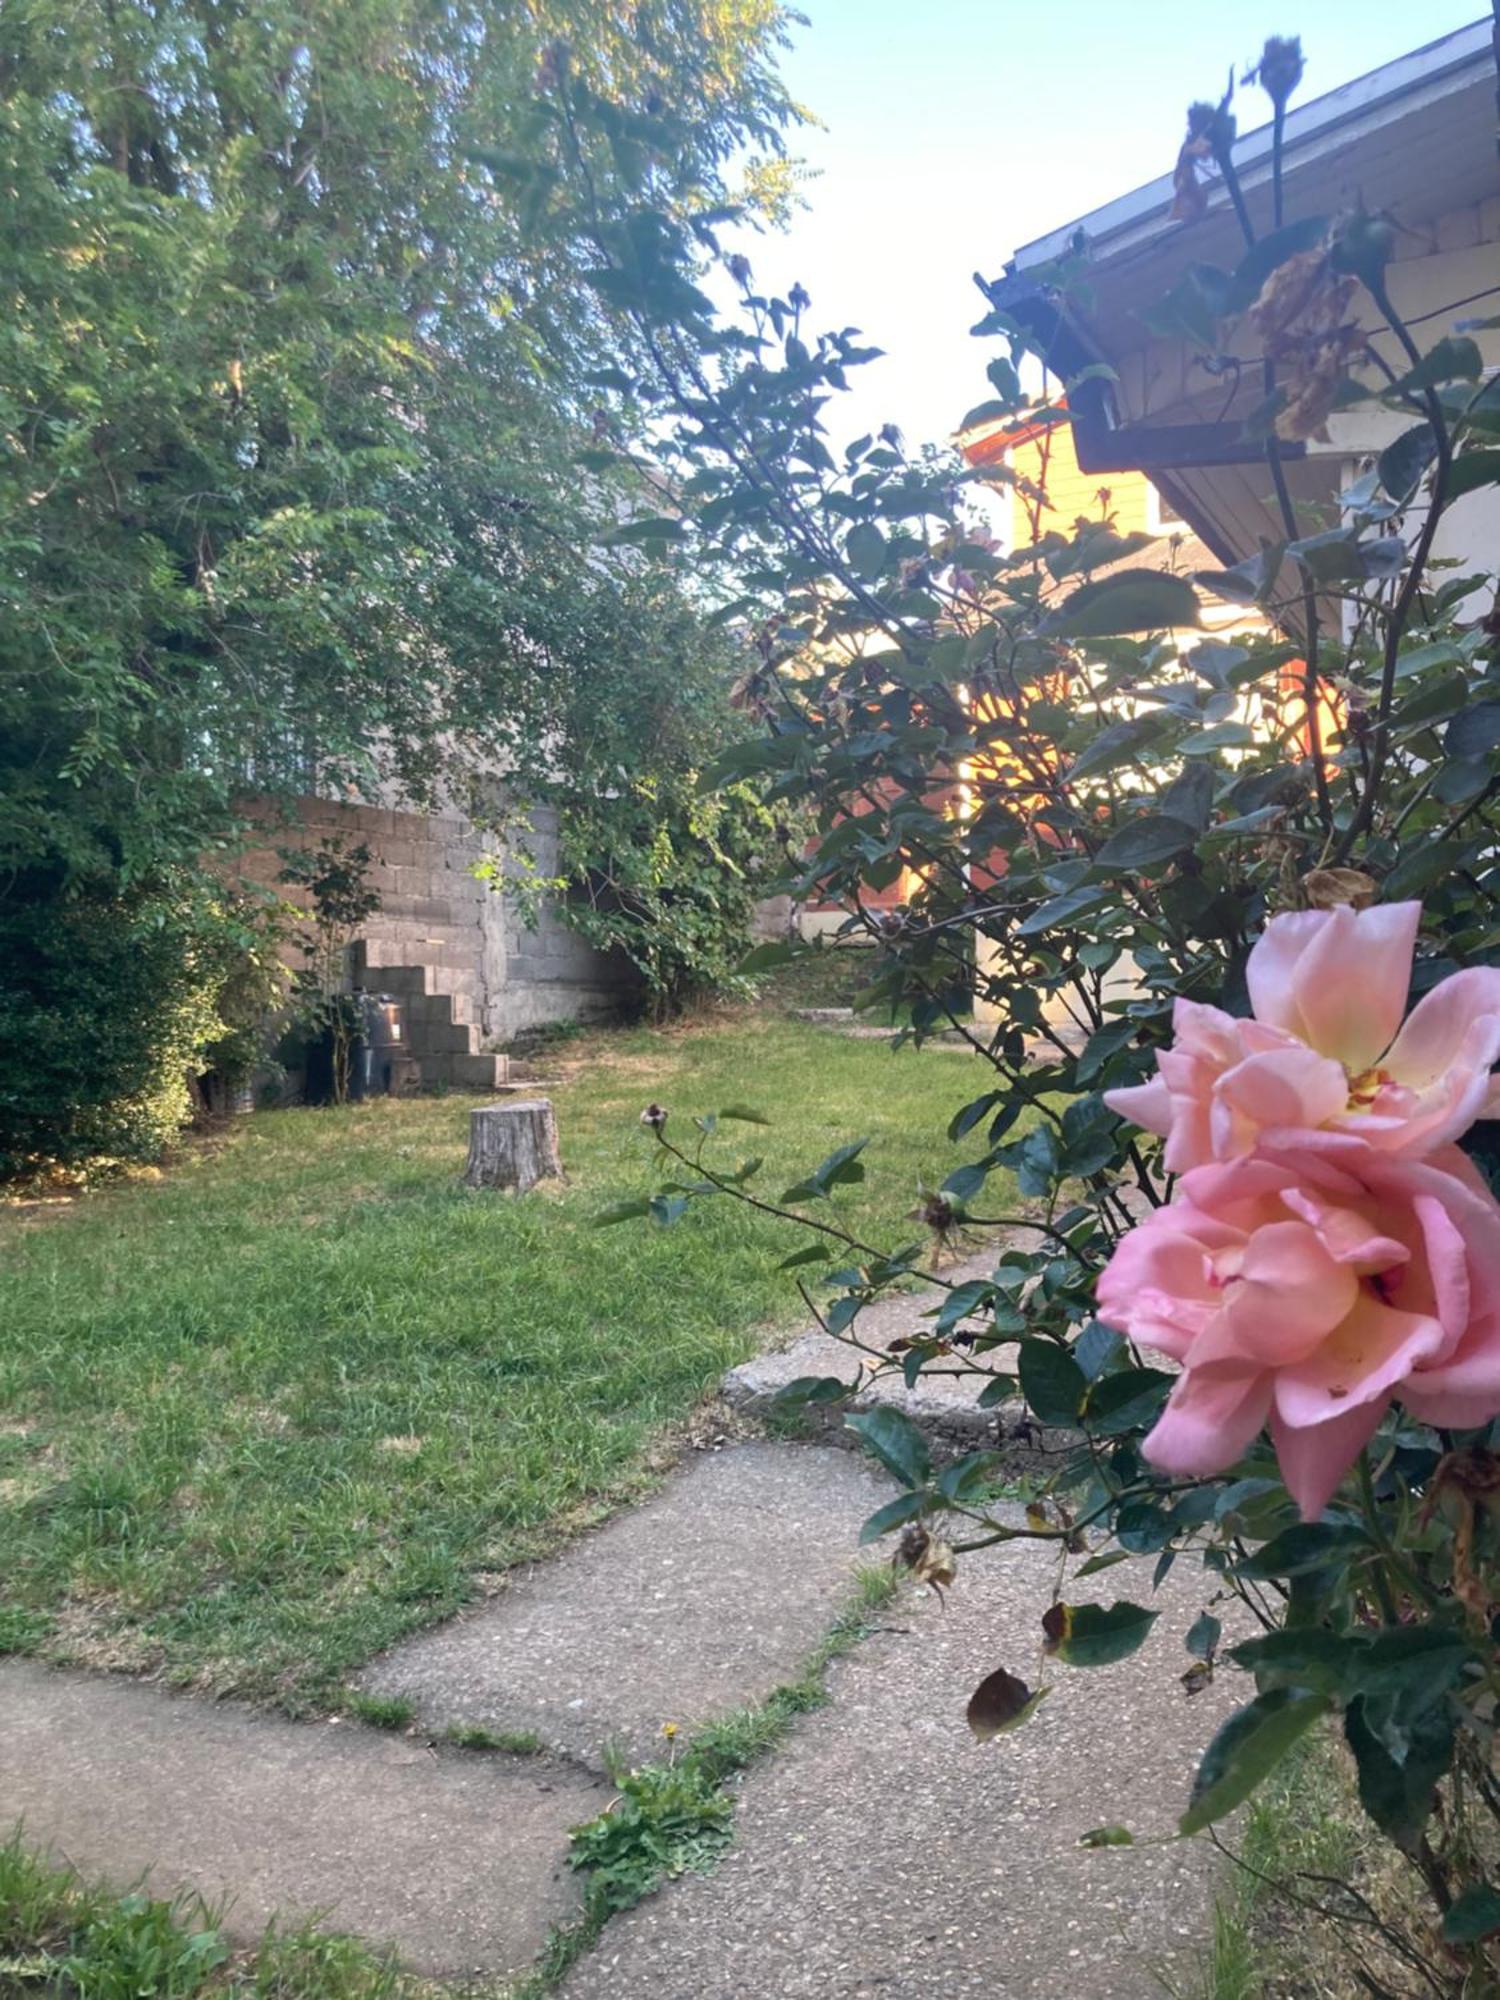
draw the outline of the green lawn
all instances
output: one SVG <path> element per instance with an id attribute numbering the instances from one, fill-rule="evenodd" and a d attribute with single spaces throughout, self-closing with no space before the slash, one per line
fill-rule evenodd
<path id="1" fill-rule="evenodd" d="M 186 1895 L 172 1902 L 135 1891 L 122 1896 L 32 1855 L 14 1837 L 0 1848 L 0 1992 L 13 2000 L 253 2000 L 439 2000 L 443 1990 L 382 1961 L 356 1940 L 311 1925 L 268 1935 L 255 1949 L 236 1951 L 219 1927 L 224 1913 Z"/>
<path id="2" fill-rule="evenodd" d="M 601 1207 L 648 1189 L 650 1142 L 638 1114 L 651 1098 L 668 1105 L 678 1134 L 692 1112 L 747 1102 L 773 1118 L 772 1127 L 730 1126 L 732 1148 L 765 1153 L 773 1190 L 850 1136 L 872 1135 L 869 1181 L 838 1196 L 841 1211 L 883 1243 L 907 1240 L 918 1175 L 931 1184 L 955 1163 L 942 1133 L 950 1113 L 983 1085 L 971 1059 L 939 1050 L 899 1052 L 762 1015 L 682 1033 L 601 1036 L 569 1055 L 577 1076 L 555 1091 L 569 1184 L 516 1201 L 459 1187 L 470 1099 L 433 1099 L 256 1115 L 222 1144 L 191 1153 L 159 1181 L 91 1197 L 63 1212 L 0 1212 L 0 1648 L 142 1670 L 302 1707 L 329 1704 L 350 1667 L 473 1594 L 475 1574 L 504 1568 L 639 1484 L 656 1443 L 751 1346 L 755 1326 L 801 1314 L 792 1276 L 773 1266 L 803 1240 L 738 1205 L 707 1203 L 667 1231 L 639 1222 L 596 1231 L 589 1220 Z"/>

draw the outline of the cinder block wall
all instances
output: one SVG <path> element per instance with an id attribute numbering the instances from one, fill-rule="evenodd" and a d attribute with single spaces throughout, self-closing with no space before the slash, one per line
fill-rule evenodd
<path id="1" fill-rule="evenodd" d="M 630 991 L 629 967 L 591 949 L 546 908 L 534 930 L 526 925 L 513 898 L 474 876 L 475 864 L 495 854 L 494 846 L 459 813 L 421 813 L 307 797 L 296 802 L 294 822 L 280 820 L 271 802 L 251 802 L 250 813 L 266 830 L 234 863 L 241 879 L 289 893 L 278 881 L 281 848 L 316 847 L 324 837 L 339 833 L 350 845 L 364 841 L 372 854 L 369 880 L 382 902 L 363 930 L 369 965 L 423 966 L 429 971 L 428 991 L 452 995 L 454 1019 L 475 1026 L 486 1041 L 506 1041 L 522 1029 L 556 1020 L 606 1020 L 620 1011 Z M 556 816 L 539 815 L 526 843 L 543 875 L 556 868 Z M 300 964 L 300 955 L 289 949 L 288 963 Z"/>

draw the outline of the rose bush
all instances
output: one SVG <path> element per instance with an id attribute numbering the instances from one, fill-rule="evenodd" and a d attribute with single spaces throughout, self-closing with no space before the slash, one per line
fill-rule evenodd
<path id="1" fill-rule="evenodd" d="M 850 1346 L 851 1374 L 796 1383 L 789 1394 L 834 1403 L 878 1373 L 966 1375 L 1000 1432 L 1046 1437 L 1026 1517 L 995 1500 L 996 1461 L 982 1452 L 945 1466 L 893 1408 L 850 1418 L 901 1488 L 868 1524 L 923 1575 L 963 1586 L 968 1558 L 1017 1537 L 1054 1547 L 1059 1578 L 1039 1634 L 1050 1671 L 1118 1660 L 1152 1628 L 1148 1606 L 1091 1603 L 1093 1573 L 1129 1554 L 1142 1595 L 1185 1560 L 1202 1565 L 1191 1686 L 1232 1667 L 1254 1684 L 1204 1757 L 1180 1832 L 1216 1827 L 1321 1718 L 1336 1718 L 1357 1767 L 1360 1801 L 1432 1898 L 1432 1926 L 1399 1933 L 1354 1896 L 1300 1895 L 1351 1924 L 1356 1959 L 1375 1935 L 1431 1993 L 1478 1991 L 1500 1914 L 1486 1859 L 1500 1844 L 1500 1788 L 1491 1765 L 1500 1681 L 1500 1471 L 1495 1206 L 1488 1188 L 1500 949 L 1500 639 L 1493 557 L 1433 567 L 1433 536 L 1451 498 L 1500 479 L 1500 389 L 1462 326 L 1420 349 L 1384 281 L 1395 230 L 1360 210 L 1286 220 L 1281 211 L 1281 120 L 1302 68 L 1295 43 L 1276 42 L 1259 69 L 1274 110 L 1266 227 L 1236 178 L 1231 100 L 1192 107 L 1178 177 L 1184 272 L 1154 317 L 1228 385 L 1254 380 L 1264 400 L 1240 410 L 1277 503 L 1281 539 L 1227 571 L 1142 566 L 1151 537 L 1122 534 L 1109 509 L 1067 522 L 1029 485 L 1030 541 L 1002 549 L 971 502 L 976 483 L 1013 481 L 1005 463 L 908 450 L 895 427 L 834 444 L 828 409 L 872 351 L 852 329 L 814 333 L 808 292 L 763 293 L 743 252 L 721 250 L 722 209 L 683 219 L 652 198 L 672 164 L 645 144 L 636 216 L 548 212 L 586 241 L 602 309 L 633 321 L 638 365 L 609 392 L 645 412 L 678 513 L 629 526 L 642 544 L 673 550 L 756 648 L 735 700 L 764 730 L 720 757 L 719 778 L 752 777 L 814 833 L 787 846 L 785 889 L 847 913 L 835 945 L 867 947 L 866 1007 L 888 1011 L 899 1042 L 946 1028 L 985 1064 L 984 1083 L 948 1127 L 963 1154 L 939 1187 L 919 1190 L 920 1241 L 862 1242 L 840 1220 L 838 1193 L 872 1164 L 855 1136 L 779 1192 L 726 1146 L 742 1107 L 689 1120 L 655 1106 L 648 1127 L 662 1186 L 634 1211 L 689 1228 L 701 1202 L 746 1199 L 812 1232 L 787 1261 L 824 1326 Z M 1035 438 L 1072 417 L 1052 375 L 1047 314 L 1019 319 L 1003 286 L 985 286 L 988 396 L 964 420 Z M 1320 523 L 1298 520 L 1280 452 L 1359 402 L 1396 416 L 1401 434 Z M 1038 1707 L 1012 1662 L 976 1659 L 975 1728 L 996 1735 Z M 1193 261 L 1205 172 L 1223 181 L 1245 242 L 1233 270 Z M 939 1296 L 888 1346 L 862 1332 L 870 1301 L 919 1274 Z M 1087 296 L 1087 245 L 1076 244 L 1038 281 L 1059 325 Z M 1202 588 L 1264 612 L 1264 632 L 1204 638 Z M 591 113 L 563 81 L 549 113 L 561 162 Z M 932 1250 L 1002 1232 L 980 1274 L 951 1276 Z M 699 279 L 717 255 L 743 314 L 724 325 Z M 1263 1630 L 1221 1658 L 1223 1604 Z"/>

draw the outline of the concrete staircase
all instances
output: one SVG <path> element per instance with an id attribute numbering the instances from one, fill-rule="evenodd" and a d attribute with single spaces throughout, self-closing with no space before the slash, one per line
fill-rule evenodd
<path id="1" fill-rule="evenodd" d="M 481 1049 L 481 1030 L 467 970 L 436 964 L 386 963 L 379 958 L 379 942 L 367 942 L 354 947 L 354 981 L 371 993 L 386 993 L 402 1003 L 407 1032 L 407 1052 L 419 1065 L 420 1088 L 503 1094 L 511 1088 L 508 1056 Z"/>

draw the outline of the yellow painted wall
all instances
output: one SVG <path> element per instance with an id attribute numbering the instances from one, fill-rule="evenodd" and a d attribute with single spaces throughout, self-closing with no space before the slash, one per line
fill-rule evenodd
<path id="1" fill-rule="evenodd" d="M 1125 534 L 1148 529 L 1148 481 L 1138 472 L 1092 475 L 1079 471 L 1070 423 L 1053 425 L 1049 437 L 1014 446 L 1010 460 L 1017 475 L 1045 487 L 1049 504 L 1041 512 L 1041 530 L 1044 535 L 1050 527 L 1067 534 L 1078 517 L 1098 520 L 1104 512 L 1114 515 L 1118 533 Z M 1024 547 L 1031 539 L 1030 511 L 1025 500 L 1012 488 L 1011 525 L 1014 547 Z M 1100 488 L 1109 490 L 1107 507 L 1100 502 Z"/>

